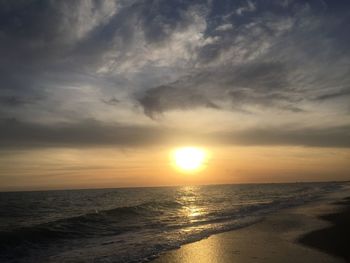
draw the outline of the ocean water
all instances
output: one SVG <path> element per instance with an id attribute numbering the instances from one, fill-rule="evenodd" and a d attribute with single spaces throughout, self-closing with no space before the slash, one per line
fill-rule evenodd
<path id="1" fill-rule="evenodd" d="M 297 183 L 293 184 L 257 184 L 146 188 L 112 189 L 23 192 L 0 193 L 0 262 L 131 262 L 148 262 L 163 252 L 214 234 L 246 226 L 261 220 L 263 216 L 279 209 L 302 204 L 308 201 L 316 199 L 329 192 L 340 189 L 343 185 L 336 183 Z"/>

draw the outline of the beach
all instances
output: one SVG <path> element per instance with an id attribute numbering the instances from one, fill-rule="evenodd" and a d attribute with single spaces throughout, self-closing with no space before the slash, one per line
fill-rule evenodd
<path id="1" fill-rule="evenodd" d="M 152 188 L 108 189 L 0 193 L 0 206 L 7 216 L 0 217 L 0 262 L 36 263 L 41 262 L 80 262 L 103 263 L 110 262 L 152 262 L 159 263 L 222 262 L 344 262 L 347 253 L 349 212 L 350 195 L 348 183 L 319 183 L 264 184 L 197 186 Z M 55 209 L 50 209 L 51 201 L 55 199 Z"/>
<path id="2" fill-rule="evenodd" d="M 299 263 L 331 263 L 350 262 L 350 1 L 320 0 L 78 0 L 0 0 L 0 263 Z"/>
<path id="3" fill-rule="evenodd" d="M 211 236 L 208 238 L 197 242 L 185 245 L 178 249 L 165 253 L 157 259 L 151 262 L 156 263 L 180 263 L 200 262 L 204 263 L 225 262 L 313 262 L 332 262 L 336 263 L 345 262 L 350 262 L 348 246 L 350 243 L 349 237 L 350 221 L 350 198 L 344 192 L 334 194 L 327 199 L 325 199 L 294 208 L 285 209 L 266 216 L 262 221 L 248 227 L 224 233 Z"/>

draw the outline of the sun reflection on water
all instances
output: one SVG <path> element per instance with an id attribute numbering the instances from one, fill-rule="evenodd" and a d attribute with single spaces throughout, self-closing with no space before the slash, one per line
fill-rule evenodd
<path id="1" fill-rule="evenodd" d="M 192 186 L 187 186 L 182 188 L 181 189 L 181 190 L 178 197 L 179 202 L 184 205 L 183 206 L 181 212 L 182 216 L 187 219 L 190 223 L 194 223 L 200 221 L 200 217 L 201 219 L 207 212 L 207 208 L 203 205 L 199 205 L 201 202 L 202 197 L 198 187 Z"/>

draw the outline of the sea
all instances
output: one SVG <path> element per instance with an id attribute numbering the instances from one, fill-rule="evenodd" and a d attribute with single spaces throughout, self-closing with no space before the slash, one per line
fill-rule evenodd
<path id="1" fill-rule="evenodd" d="M 253 184 L 140 188 L 98 189 L 19 192 L 0 192 L 0 262 L 24 262 L 28 263 L 53 262 L 148 262 L 169 250 L 177 248 L 184 244 L 200 240 L 214 234 L 244 227 L 260 221 L 266 215 L 280 209 L 299 205 L 321 198 L 328 193 L 339 190 L 343 187 L 341 183 L 328 183 Z"/>

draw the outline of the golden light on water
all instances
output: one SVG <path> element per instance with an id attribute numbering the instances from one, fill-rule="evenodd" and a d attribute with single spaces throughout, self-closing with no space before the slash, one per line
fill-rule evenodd
<path id="1" fill-rule="evenodd" d="M 206 151 L 200 148 L 194 147 L 182 147 L 177 149 L 173 152 L 172 156 L 175 166 L 179 169 L 183 171 L 190 172 L 196 171 L 201 169 L 204 168 L 204 165 L 207 158 L 207 154 Z"/>

